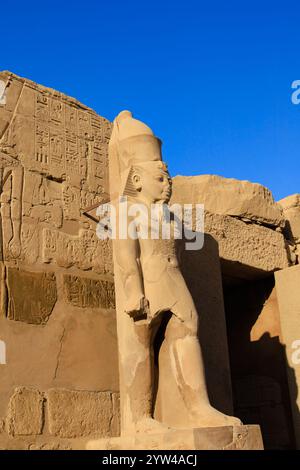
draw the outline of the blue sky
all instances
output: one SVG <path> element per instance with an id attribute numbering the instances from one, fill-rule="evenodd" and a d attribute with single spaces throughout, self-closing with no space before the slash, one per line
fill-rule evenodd
<path id="1" fill-rule="evenodd" d="M 136 1 L 86 0 L 81 2 L 61 1 L 1 2 L 1 36 L 0 69 L 9 70 L 75 97 L 110 120 L 122 109 L 130 109 L 134 115 L 148 123 L 163 141 L 164 156 L 172 175 L 215 174 L 258 182 L 270 188 L 277 200 L 300 190 L 300 107 L 291 103 L 291 83 L 300 78 L 300 1 L 235 1 L 167 0 Z"/>

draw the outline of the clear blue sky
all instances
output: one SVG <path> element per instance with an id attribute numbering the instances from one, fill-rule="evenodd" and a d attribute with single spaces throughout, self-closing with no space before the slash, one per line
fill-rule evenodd
<path id="1" fill-rule="evenodd" d="M 7 69 L 45 85 L 55 88 L 77 98 L 110 120 L 122 109 L 131 109 L 138 118 L 146 121 L 164 141 L 164 158 L 168 163 L 172 175 L 215 174 L 263 183 L 273 191 L 275 200 L 300 191 L 300 105 L 296 106 L 291 103 L 291 83 L 300 78 L 300 1 L 258 1 L 134 0 L 37 1 L 18 2 L 1 2 L 1 36 L 0 69 Z"/>

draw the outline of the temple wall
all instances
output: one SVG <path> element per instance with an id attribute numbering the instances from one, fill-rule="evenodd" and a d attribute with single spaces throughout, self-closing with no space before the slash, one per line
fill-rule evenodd
<path id="1" fill-rule="evenodd" d="M 0 72 L 0 78 L 7 86 L 4 100 L 0 106 L 0 448 L 83 448 L 90 438 L 115 436 L 119 434 L 119 402 L 118 359 L 112 250 L 111 241 L 100 241 L 95 232 L 96 222 L 85 215 L 108 197 L 108 144 L 112 124 L 73 98 L 6 72 Z M 172 203 L 205 203 L 205 243 L 201 251 L 185 251 L 179 246 L 182 271 L 198 310 L 200 319 L 199 336 L 202 347 L 210 400 L 215 407 L 226 413 L 239 413 L 245 422 L 261 424 L 265 442 L 272 447 L 288 448 L 293 446 L 294 432 L 291 413 L 293 399 L 288 387 L 291 365 L 285 366 L 286 349 L 297 332 L 297 300 L 298 264 L 297 210 L 290 212 L 275 203 L 270 192 L 260 185 L 208 175 L 174 178 Z M 184 406 L 175 392 L 166 367 L 158 395 L 156 414 L 168 422 L 180 423 Z M 295 237 L 288 236 L 286 221 L 289 216 Z M 293 366 L 293 376 L 298 384 L 297 369 Z M 179 413 L 173 417 L 174 403 Z M 272 279 L 276 270 L 276 289 Z"/>
<path id="2" fill-rule="evenodd" d="M 118 371 L 114 292 L 111 245 L 109 241 L 100 241 L 95 234 L 95 222 L 86 217 L 82 212 L 107 198 L 108 173 L 107 148 L 111 130 L 111 123 L 75 100 L 60 93 L 4 72 L 0 77 L 7 85 L 5 103 L 0 108 L 1 245 L 0 336 L 6 347 L 6 364 L 1 364 L 0 389 L 0 409 L 1 423 L 0 446 L 13 446 L 16 439 L 25 447 L 50 445 L 57 446 L 62 438 L 81 438 L 85 436 L 118 434 Z"/>

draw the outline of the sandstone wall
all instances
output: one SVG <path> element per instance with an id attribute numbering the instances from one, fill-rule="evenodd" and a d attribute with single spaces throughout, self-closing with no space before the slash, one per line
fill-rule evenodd
<path id="1" fill-rule="evenodd" d="M 111 123 L 74 99 L 3 71 L 0 78 L 6 85 L 5 99 L 0 108 L 0 181 L 1 205 L 0 228 L 0 338 L 6 344 L 6 364 L 1 364 L 0 389 L 0 413 L 3 431 L 0 435 L 0 447 L 36 446 L 59 445 L 57 438 L 80 438 L 93 435 L 113 435 L 118 433 L 118 425 L 114 418 L 118 413 L 118 370 L 111 244 L 96 238 L 95 222 L 84 216 L 83 211 L 107 198 L 108 170 L 107 149 L 111 128 Z"/>
<path id="2" fill-rule="evenodd" d="M 300 358 L 300 266 L 299 265 L 280 271 L 275 276 L 281 326 L 282 330 L 282 342 L 286 351 L 286 363 L 288 376 L 288 380 L 296 439 L 297 449 L 300 449 Z"/>

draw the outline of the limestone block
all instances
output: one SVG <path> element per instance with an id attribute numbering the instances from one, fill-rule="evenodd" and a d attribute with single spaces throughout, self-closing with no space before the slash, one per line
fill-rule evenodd
<path id="1" fill-rule="evenodd" d="M 263 444 L 259 426 L 252 425 L 246 426 L 236 426 L 189 429 L 171 430 L 162 434 L 144 434 L 126 437 L 93 440 L 88 442 L 86 448 L 89 450 L 184 450 L 263 450 Z"/>
<path id="2" fill-rule="evenodd" d="M 300 194 L 294 194 L 283 199 L 277 202 L 283 209 L 284 215 L 289 223 L 291 232 L 296 243 L 300 243 Z"/>
<path id="3" fill-rule="evenodd" d="M 255 222 L 277 227 L 284 227 L 284 219 L 281 207 L 274 200 L 271 192 L 266 188 L 260 184 L 247 181 L 242 181 L 231 178 L 226 178 L 215 175 L 200 175 L 198 176 L 176 176 L 173 180 L 173 194 L 171 203 L 177 202 L 189 204 L 204 204 L 206 210 L 215 214 L 228 215 L 240 218 L 248 219 Z"/>
<path id="4" fill-rule="evenodd" d="M 222 262 L 223 268 L 230 263 L 229 274 L 235 276 L 243 278 L 256 278 L 255 270 L 265 273 L 269 273 L 289 266 L 288 255 L 285 246 L 285 240 L 281 233 L 266 227 L 255 224 L 248 224 L 230 216 L 214 214 L 207 212 L 205 214 L 205 233 L 212 235 L 219 245 L 219 252 Z"/>
<path id="5" fill-rule="evenodd" d="M 36 389 L 24 387 L 20 387 L 15 389 L 14 393 L 10 399 L 8 407 L 6 423 L 6 428 L 8 433 L 13 436 L 18 435 L 36 435 L 41 434 L 43 425 L 43 403 L 44 399 L 42 394 Z"/>
<path id="6" fill-rule="evenodd" d="M 103 436 L 107 436 L 111 435 L 111 422 L 113 415 L 113 409 L 112 394 L 108 392 L 73 391 L 65 389 L 52 389 L 47 392 L 47 397 L 49 421 L 49 430 L 52 435 L 62 437 L 71 438 L 94 435 Z"/>
<path id="7" fill-rule="evenodd" d="M 288 267 L 290 263 L 285 240 L 280 230 L 274 230 L 285 225 L 281 206 L 275 203 L 270 192 L 261 185 L 252 183 L 208 175 L 203 176 L 187 177 L 178 176 L 173 179 L 173 192 L 171 204 L 204 204 L 204 230 L 206 234 L 210 234 L 218 243 L 223 273 L 228 276 L 249 279 L 254 279 L 276 270 Z"/>
<path id="8" fill-rule="evenodd" d="M 7 315 L 10 320 L 20 321 L 32 324 L 45 324 L 51 314 L 57 299 L 56 279 L 55 274 L 50 272 L 42 273 L 25 271 L 14 268 L 7 268 L 7 282 L 9 298 L 8 305 L 8 311 Z"/>

